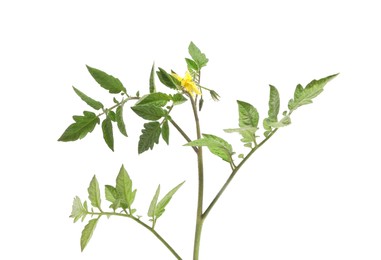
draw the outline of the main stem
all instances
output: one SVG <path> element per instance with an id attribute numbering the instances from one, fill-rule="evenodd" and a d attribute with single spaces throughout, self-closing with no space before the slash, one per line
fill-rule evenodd
<path id="1" fill-rule="evenodd" d="M 199 260 L 199 253 L 201 237 L 203 222 L 204 221 L 203 216 L 203 198 L 204 182 L 203 163 L 203 159 L 202 148 L 200 145 L 197 149 L 198 172 L 198 195 L 197 204 L 196 223 L 195 236 L 194 241 L 194 245 L 193 260 Z M 201 134 L 200 125 L 197 108 L 196 101 L 192 97 L 190 98 L 195 119 L 197 136 L 197 140 L 201 138 Z"/>

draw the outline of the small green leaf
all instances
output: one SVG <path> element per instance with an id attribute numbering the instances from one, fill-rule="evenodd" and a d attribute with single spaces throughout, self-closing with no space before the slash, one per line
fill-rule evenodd
<path id="1" fill-rule="evenodd" d="M 87 245 L 91 238 L 96 227 L 98 220 L 99 219 L 93 219 L 88 222 L 88 223 L 84 228 L 82 232 L 81 238 L 80 241 L 81 247 L 81 251 L 83 251 Z"/>
<path id="2" fill-rule="evenodd" d="M 170 191 L 160 200 L 155 209 L 155 211 L 154 215 L 158 218 L 164 213 L 165 209 L 165 208 L 172 198 L 173 196 L 177 191 L 184 183 L 185 182 L 182 182 Z"/>
<path id="3" fill-rule="evenodd" d="M 111 150 L 114 151 L 114 146 L 113 129 L 111 119 L 108 115 L 104 121 L 103 119 L 102 126 L 103 137 L 106 143 Z"/>
<path id="4" fill-rule="evenodd" d="M 164 85 L 172 89 L 178 90 L 176 89 L 178 89 L 173 77 L 164 70 L 161 68 L 157 68 L 160 70 L 156 72 L 159 79 Z"/>
<path id="5" fill-rule="evenodd" d="M 104 107 L 102 103 L 93 99 L 89 97 L 79 90 L 73 86 L 73 88 L 76 94 L 87 104 L 91 107 L 97 110 L 102 109 Z"/>
<path id="6" fill-rule="evenodd" d="M 87 211 L 86 206 L 87 208 L 86 202 L 83 204 L 78 196 L 76 196 L 73 201 L 72 207 L 72 211 L 70 216 L 68 217 L 73 218 L 74 218 L 74 223 L 77 222 L 81 217 L 83 221 L 87 214 Z"/>
<path id="7" fill-rule="evenodd" d="M 279 113 L 280 106 L 280 102 L 279 93 L 275 86 L 270 85 L 270 90 L 269 105 L 268 116 L 271 121 L 277 121 L 277 117 Z"/>
<path id="8" fill-rule="evenodd" d="M 122 92 L 126 93 L 126 90 L 123 85 L 118 78 L 116 78 L 98 69 L 90 67 L 91 66 L 86 65 L 87 68 L 89 72 L 99 85 L 103 88 L 109 91 L 109 93 L 116 94 Z"/>
<path id="9" fill-rule="evenodd" d="M 239 111 L 239 126 L 242 127 L 258 127 L 259 115 L 255 107 L 254 108 L 251 104 L 241 101 L 238 100 L 237 103 L 238 103 Z"/>
<path id="10" fill-rule="evenodd" d="M 299 83 L 297 86 L 294 93 L 294 99 L 291 99 L 288 104 L 288 108 L 290 109 L 290 112 L 294 111 L 294 110 L 303 105 L 309 104 L 312 103 L 312 99 L 316 97 L 324 90 L 324 86 L 331 80 L 337 76 L 339 74 L 335 74 L 318 80 L 312 80 L 304 89 Z"/>
<path id="11" fill-rule="evenodd" d="M 88 133 L 92 132 L 96 125 L 100 123 L 99 117 L 97 117 L 95 113 L 94 113 L 86 111 L 83 112 L 84 116 L 73 116 L 75 123 L 74 123 L 69 126 L 58 140 L 58 141 L 62 141 L 66 142 L 69 141 L 73 141 L 84 138 Z"/>
<path id="12" fill-rule="evenodd" d="M 171 99 L 172 98 L 168 95 L 164 93 L 158 92 L 154 93 L 152 93 L 144 96 L 141 98 L 140 98 L 138 102 L 136 102 L 135 106 L 142 105 L 153 105 L 161 107 L 165 106 Z"/>
<path id="13" fill-rule="evenodd" d="M 199 70 L 199 68 L 196 62 L 190 59 L 186 58 L 185 59 L 187 64 L 188 70 L 188 71 L 192 71 L 193 69 L 193 71 L 198 72 Z"/>
<path id="14" fill-rule="evenodd" d="M 138 145 L 138 153 L 140 154 L 148 150 L 149 149 L 153 149 L 154 143 L 158 144 L 161 132 L 160 123 L 158 122 L 150 122 L 144 124 L 144 128 L 140 137 Z"/>
<path id="15" fill-rule="evenodd" d="M 156 92 L 155 79 L 155 73 L 154 75 L 155 69 L 155 64 L 153 63 L 151 70 L 149 81 L 149 89 L 150 93 L 154 93 Z"/>
<path id="16" fill-rule="evenodd" d="M 107 111 L 107 116 L 110 118 L 112 122 L 116 122 L 116 113 L 113 111 Z"/>
<path id="17" fill-rule="evenodd" d="M 199 69 L 207 65 L 208 61 L 205 54 L 201 52 L 199 48 L 192 42 L 191 42 L 188 48 L 189 53 L 191 56 L 193 60 L 197 65 Z"/>
<path id="18" fill-rule="evenodd" d="M 132 191 L 132 181 L 129 176 L 123 165 L 122 166 L 117 177 L 116 184 L 116 190 L 121 201 L 121 205 L 124 209 L 128 208 L 130 209 L 135 198 L 136 192 L 136 190 Z"/>
<path id="19" fill-rule="evenodd" d="M 88 188 L 88 196 L 92 206 L 100 209 L 101 205 L 101 200 L 100 193 L 99 184 L 97 180 L 95 174 L 92 179 Z"/>
<path id="20" fill-rule="evenodd" d="M 123 106 L 118 106 L 116 110 L 116 120 L 119 131 L 125 136 L 127 137 L 128 136 L 127 134 L 125 125 L 123 117 Z"/>
<path id="21" fill-rule="evenodd" d="M 223 139 L 219 137 L 213 135 L 207 134 L 203 134 L 203 138 L 189 142 L 189 143 L 185 144 L 185 146 L 207 146 L 210 151 L 211 152 L 221 158 L 225 161 L 229 162 L 233 162 L 231 157 L 234 153 L 230 144 Z"/>
<path id="22" fill-rule="evenodd" d="M 152 198 L 148 212 L 148 217 L 154 218 L 155 216 L 155 211 L 158 199 L 160 192 L 160 185 L 158 185 L 158 187 L 153 198 Z"/>
<path id="23" fill-rule="evenodd" d="M 120 202 L 118 193 L 115 187 L 114 187 L 110 185 L 105 185 L 105 194 L 106 200 L 110 201 L 112 203 L 110 206 L 114 211 L 120 206 Z"/>
<path id="24" fill-rule="evenodd" d="M 269 121 L 268 124 L 270 127 L 277 128 L 283 127 L 291 124 L 291 118 L 288 116 L 284 116 L 281 120 L 277 122 L 273 122 Z"/>
<path id="25" fill-rule="evenodd" d="M 162 125 L 162 136 L 163 140 L 167 143 L 168 146 L 169 144 L 169 129 L 168 120 L 164 120 L 163 124 Z"/>
<path id="26" fill-rule="evenodd" d="M 144 119 L 153 121 L 158 120 L 166 115 L 166 114 L 165 110 L 155 105 L 151 105 L 149 104 L 147 105 L 137 105 L 130 108 L 136 113 L 136 114 Z"/>
<path id="27" fill-rule="evenodd" d="M 173 95 L 171 95 L 171 96 L 173 103 L 173 105 L 179 105 L 187 101 L 187 97 L 186 99 L 182 94 L 178 93 L 177 93 Z"/>

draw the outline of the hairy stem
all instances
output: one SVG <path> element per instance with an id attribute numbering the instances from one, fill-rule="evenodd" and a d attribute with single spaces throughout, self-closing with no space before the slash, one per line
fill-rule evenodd
<path id="1" fill-rule="evenodd" d="M 203 199 L 204 183 L 203 160 L 202 146 L 199 146 L 197 151 L 198 173 L 198 197 L 197 202 L 196 225 L 194 243 L 193 259 L 198 260 L 199 256 L 200 243 L 203 223 L 204 220 L 202 215 L 203 209 Z M 198 116 L 197 105 L 194 99 L 191 96 L 192 107 L 195 119 L 197 136 L 197 140 L 201 138 L 201 132 L 199 118 Z"/>
<path id="2" fill-rule="evenodd" d="M 239 164 L 235 167 L 223 186 L 221 188 L 215 197 L 202 215 L 204 221 L 206 217 L 207 217 L 211 210 L 217 202 L 237 173 L 244 163 L 250 158 L 252 154 L 271 138 L 275 133 L 278 129 L 278 128 L 274 130 L 270 133 L 270 134 L 250 151 Z"/>
<path id="3" fill-rule="evenodd" d="M 98 215 L 99 217 L 104 216 L 117 216 L 126 217 L 131 219 L 135 221 L 147 229 L 159 239 L 167 248 L 178 260 L 182 260 L 182 259 L 179 255 L 169 244 L 160 234 L 151 227 L 146 224 L 139 219 L 129 214 L 118 213 L 112 212 L 99 212 L 101 213 L 88 212 L 88 214 L 94 215 Z"/>

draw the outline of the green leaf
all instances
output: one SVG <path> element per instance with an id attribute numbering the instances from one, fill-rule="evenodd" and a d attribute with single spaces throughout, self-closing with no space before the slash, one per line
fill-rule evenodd
<path id="1" fill-rule="evenodd" d="M 188 70 L 188 71 L 192 71 L 193 69 L 193 71 L 198 72 L 199 70 L 199 68 L 196 62 L 190 59 L 186 58 L 185 59 L 187 64 Z"/>
<path id="2" fill-rule="evenodd" d="M 112 122 L 116 122 L 116 113 L 113 111 L 107 111 L 107 116 L 110 118 Z"/>
<path id="3" fill-rule="evenodd" d="M 136 190 L 132 191 L 132 181 L 129 176 L 123 165 L 122 166 L 117 177 L 116 184 L 116 190 L 118 193 L 119 197 L 121 201 L 121 205 L 124 209 L 128 208 L 131 209 L 131 206 L 134 201 L 136 193 Z"/>
<path id="4" fill-rule="evenodd" d="M 127 137 L 128 136 L 127 134 L 125 125 L 123 117 L 123 106 L 118 106 L 116 110 L 116 117 L 115 117 L 117 124 L 118 128 L 121 133 L 122 134 Z"/>
<path id="5" fill-rule="evenodd" d="M 269 105 L 268 116 L 271 121 L 276 121 L 278 120 L 277 117 L 279 113 L 280 106 L 280 102 L 279 93 L 275 86 L 270 85 L 270 90 Z"/>
<path id="6" fill-rule="evenodd" d="M 259 115 L 256 109 L 251 104 L 241 101 L 237 100 L 238 105 L 239 109 L 239 126 L 242 127 L 253 127 L 257 128 L 259 119 Z"/>
<path id="7" fill-rule="evenodd" d="M 337 76 L 339 74 L 335 74 L 318 80 L 312 80 L 304 89 L 299 83 L 297 86 L 294 93 L 294 99 L 291 99 L 288 104 L 288 108 L 290 109 L 290 112 L 294 111 L 294 110 L 303 105 L 309 104 L 312 103 L 312 99 L 316 97 L 324 90 L 324 86 L 331 80 Z"/>
<path id="8" fill-rule="evenodd" d="M 103 119 L 102 126 L 103 137 L 106 143 L 111 150 L 114 151 L 114 145 L 113 130 L 111 118 L 108 115 L 104 121 Z"/>
<path id="9" fill-rule="evenodd" d="M 156 72 L 159 79 L 164 85 L 172 89 L 173 89 L 177 90 L 178 88 L 173 77 L 164 70 L 161 68 L 157 68 L 160 70 Z"/>
<path id="10" fill-rule="evenodd" d="M 276 122 L 274 122 L 268 121 L 268 124 L 270 127 L 277 128 L 283 127 L 291 124 L 291 118 L 288 116 L 284 116 L 280 121 Z"/>
<path id="11" fill-rule="evenodd" d="M 165 110 L 155 105 L 147 104 L 149 105 L 136 105 L 130 108 L 136 113 L 136 114 L 144 119 L 155 121 L 153 120 L 158 120 L 166 115 L 166 114 Z"/>
<path id="12" fill-rule="evenodd" d="M 122 92 L 126 93 L 126 90 L 120 80 L 98 69 L 90 67 L 91 66 L 86 65 L 87 68 L 89 72 L 99 85 L 103 88 L 109 91 L 109 93 L 116 94 Z"/>
<path id="13" fill-rule="evenodd" d="M 154 215 L 158 218 L 164 213 L 165 209 L 165 208 L 172 198 L 173 196 L 177 191 L 184 183 L 185 182 L 182 182 L 170 191 L 160 200 L 155 209 L 155 211 Z"/>
<path id="14" fill-rule="evenodd" d="M 89 97 L 79 90 L 73 86 L 73 88 L 76 94 L 86 103 L 91 107 L 97 110 L 102 109 L 104 107 L 102 103 L 93 99 Z"/>
<path id="15" fill-rule="evenodd" d="M 242 128 L 238 128 L 224 129 L 225 132 L 230 133 L 237 133 L 241 134 L 243 138 L 240 140 L 245 143 L 250 143 L 255 142 L 255 134 L 258 129 L 255 127 L 240 127 Z M 251 148 L 251 145 L 250 146 Z"/>
<path id="16" fill-rule="evenodd" d="M 87 205 L 86 200 L 83 204 L 78 196 L 76 196 L 73 201 L 72 207 L 72 211 L 70 216 L 68 217 L 74 218 L 74 223 L 78 221 L 81 217 L 83 221 L 87 214 L 87 209 L 86 211 Z"/>
<path id="17" fill-rule="evenodd" d="M 153 149 L 154 143 L 158 144 L 159 143 L 159 139 L 161 132 L 160 123 L 158 122 L 150 122 L 144 124 L 144 128 L 140 137 L 138 145 L 138 154 L 140 154 L 148 150 L 149 149 Z"/>
<path id="18" fill-rule="evenodd" d="M 80 241 L 81 247 L 81 251 L 83 251 L 87 245 L 91 238 L 96 227 L 98 220 L 99 219 L 93 219 L 88 222 L 88 223 L 84 228 L 82 232 L 81 238 Z"/>
<path id="19" fill-rule="evenodd" d="M 203 134 L 203 138 L 189 142 L 189 143 L 185 144 L 185 146 L 207 146 L 210 151 L 211 152 L 221 158 L 225 161 L 229 162 L 233 162 L 231 156 L 234 154 L 231 145 L 223 139 L 219 137 L 213 135 L 207 134 Z"/>
<path id="20" fill-rule="evenodd" d="M 152 93 L 144 96 L 141 98 L 140 98 L 138 102 L 136 102 L 135 106 L 142 105 L 153 105 L 161 107 L 165 106 L 171 99 L 172 98 L 168 95 L 164 93 L 158 92 L 154 93 Z"/>
<path id="21" fill-rule="evenodd" d="M 199 69 L 207 65 L 208 61 L 208 60 L 205 55 L 205 54 L 201 52 L 199 48 L 192 42 L 191 42 L 188 48 L 189 53 L 194 61 L 197 65 Z"/>
<path id="22" fill-rule="evenodd" d="M 101 205 L 101 201 L 100 194 L 99 184 L 97 180 L 95 174 L 92 179 L 88 188 L 88 196 L 92 206 L 100 209 Z"/>
<path id="23" fill-rule="evenodd" d="M 163 140 L 167 143 L 168 146 L 169 144 L 169 129 L 168 120 L 164 120 L 163 124 L 162 125 L 162 136 Z"/>
<path id="24" fill-rule="evenodd" d="M 186 99 L 182 94 L 178 93 L 177 93 L 173 95 L 171 95 L 172 102 L 173 100 L 173 105 L 179 105 L 187 101 L 187 97 Z"/>
<path id="25" fill-rule="evenodd" d="M 92 132 L 96 125 L 100 123 L 99 117 L 97 117 L 95 113 L 94 113 L 86 111 L 83 112 L 84 116 L 73 116 L 75 123 L 71 124 L 64 132 L 60 138 L 57 140 L 66 142 L 69 141 L 73 141 L 84 138 L 88 133 Z"/>
<path id="26" fill-rule="evenodd" d="M 158 187 L 153 198 L 152 198 L 149 209 L 147 215 L 148 213 L 148 217 L 150 217 L 154 218 L 155 216 L 155 211 L 158 199 L 160 192 L 160 185 L 158 185 Z"/>
<path id="27" fill-rule="evenodd" d="M 114 211 L 120 206 L 120 202 L 118 193 L 115 187 L 114 187 L 110 185 L 105 185 L 105 194 L 106 200 L 110 201 L 112 203 L 110 206 Z"/>
<path id="28" fill-rule="evenodd" d="M 155 64 L 153 63 L 150 75 L 149 82 L 149 89 L 150 93 L 155 93 L 156 91 L 155 81 L 155 77 L 154 73 L 155 71 Z"/>

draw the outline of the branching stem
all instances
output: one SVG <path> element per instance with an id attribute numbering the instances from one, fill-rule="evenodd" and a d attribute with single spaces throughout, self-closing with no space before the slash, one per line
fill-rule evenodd
<path id="1" fill-rule="evenodd" d="M 112 212 L 102 212 L 98 213 L 92 212 L 86 212 L 90 215 L 95 215 L 100 217 L 97 218 L 100 218 L 102 216 L 118 216 L 125 217 L 129 218 L 133 220 L 144 227 L 157 237 L 178 260 L 182 260 L 182 259 L 179 255 L 169 244 L 156 230 L 143 222 L 139 219 L 133 216 L 134 215 L 120 213 Z"/>

